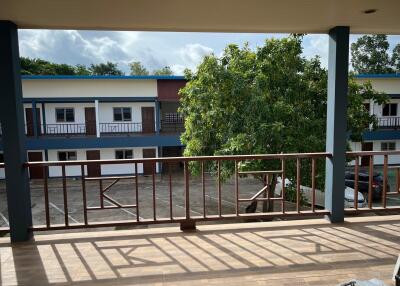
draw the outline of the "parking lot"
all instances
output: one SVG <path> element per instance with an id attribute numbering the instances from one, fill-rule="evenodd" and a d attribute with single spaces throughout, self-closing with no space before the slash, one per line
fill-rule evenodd
<path id="1" fill-rule="evenodd" d="M 68 219 L 70 224 L 83 222 L 83 212 L 82 183 L 80 178 L 68 178 L 66 182 L 68 213 Z M 49 198 L 49 211 L 51 224 L 63 224 L 65 220 L 63 186 L 61 178 L 52 178 L 48 180 Z M 139 176 L 138 181 L 139 211 L 140 219 L 153 219 L 153 185 L 151 176 Z M 157 218 L 170 218 L 170 210 L 169 177 L 160 174 L 155 176 L 155 194 L 156 214 Z M 88 222 L 99 222 L 129 220 L 136 220 L 136 208 L 126 208 L 110 210 L 88 210 Z M 43 180 L 31 180 L 31 199 L 34 225 L 45 225 L 44 184 Z M 183 217 L 185 213 L 184 179 L 182 173 L 174 173 L 171 180 L 172 192 L 172 212 L 174 217 Z M 125 205 L 136 204 L 135 187 L 134 179 L 122 180 L 113 186 L 107 193 L 111 197 L 118 202 Z M 203 200 L 201 178 L 193 176 L 190 180 L 190 204 L 192 216 L 203 216 Z M 218 190 L 217 183 L 214 177 L 207 175 L 205 179 L 205 198 L 207 215 L 218 215 Z M 235 214 L 235 183 L 233 177 L 221 185 L 222 214 Z M 249 198 L 262 188 L 263 184 L 257 179 L 248 177 L 239 179 L 239 198 Z M 100 206 L 100 192 L 99 181 L 86 182 L 87 207 Z M 0 181 L 0 226 L 7 226 L 8 222 L 5 188 L 5 181 Z M 400 206 L 400 195 L 387 197 L 388 206 Z M 295 210 L 295 203 L 286 202 L 286 211 Z M 393 176 L 389 176 L 390 189 L 395 189 L 395 182 Z M 240 203 L 240 212 L 244 213 L 249 203 Z M 275 202 L 274 211 L 281 211 L 281 202 Z M 103 188 L 110 184 L 113 180 L 105 180 L 103 184 Z M 104 206 L 113 205 L 104 199 Z M 374 206 L 379 206 L 381 202 L 374 202 Z M 305 210 L 310 206 L 306 205 L 301 208 Z M 261 210 L 261 202 L 257 209 Z"/>

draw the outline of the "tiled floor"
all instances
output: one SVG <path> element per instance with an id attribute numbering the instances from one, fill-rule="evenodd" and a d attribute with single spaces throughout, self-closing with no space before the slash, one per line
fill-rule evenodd
<path id="1" fill-rule="evenodd" d="M 329 224 L 325 219 L 310 220 L 199 226 L 197 232 L 183 233 L 176 227 L 130 230 L 41 235 L 37 234 L 34 242 L 11 245 L 7 238 L 0 238 L 0 285 L 7 285 L 226 285 L 336 285 L 354 278 L 361 279 L 379 278 L 385 281 L 387 285 L 394 285 L 391 279 L 394 265 L 400 252 L 400 215 L 396 216 L 364 217 L 348 218 L 344 224 Z"/>

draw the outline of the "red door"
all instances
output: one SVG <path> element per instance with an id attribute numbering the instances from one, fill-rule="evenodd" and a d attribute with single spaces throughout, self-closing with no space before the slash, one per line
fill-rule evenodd
<path id="1" fill-rule="evenodd" d="M 86 107 L 85 110 L 85 121 L 86 135 L 96 135 L 96 121 L 95 108 L 93 107 Z"/>
<path id="2" fill-rule="evenodd" d="M 150 162 L 145 162 L 147 163 L 143 163 L 143 174 L 145 175 L 149 175 L 153 173 L 154 164 Z M 150 149 L 143 149 L 143 158 L 155 158 L 156 156 L 156 149 L 152 149 L 154 148 Z"/>
<path id="3" fill-rule="evenodd" d="M 35 167 L 29 167 L 29 171 L 30 179 L 43 179 L 44 177 L 44 175 L 43 168 L 39 166 Z M 28 152 L 28 161 L 31 162 L 39 161 L 43 161 L 42 152 Z"/>
<path id="4" fill-rule="evenodd" d="M 373 142 L 363 142 L 362 145 L 362 151 L 373 151 Z M 368 156 L 365 156 L 361 157 L 361 166 L 368 166 L 370 161 Z"/>
<path id="5" fill-rule="evenodd" d="M 101 175 L 101 168 L 100 164 L 92 163 L 91 163 L 87 165 L 87 173 L 88 177 L 100 177 Z M 100 150 L 87 150 L 86 152 L 86 156 L 87 160 L 100 160 Z"/>
<path id="6" fill-rule="evenodd" d="M 33 112 L 32 108 L 26 108 L 25 110 L 26 120 L 26 124 L 27 136 L 34 136 L 34 129 L 35 127 L 33 121 Z M 41 132 L 41 128 L 40 109 L 38 108 L 36 108 L 36 119 L 37 125 L 36 127 L 37 133 L 39 136 Z"/>
<path id="7" fill-rule="evenodd" d="M 142 118 L 142 132 L 145 133 L 154 133 L 155 131 L 155 126 L 154 111 L 154 107 L 143 107 L 141 108 Z"/>

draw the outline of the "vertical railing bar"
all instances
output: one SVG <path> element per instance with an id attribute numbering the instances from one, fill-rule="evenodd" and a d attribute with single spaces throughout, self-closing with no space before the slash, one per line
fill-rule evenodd
<path id="1" fill-rule="evenodd" d="M 171 167 L 171 163 L 168 163 L 169 182 L 169 203 L 170 219 L 173 220 L 173 204 L 172 187 L 172 180 Z"/>
<path id="2" fill-rule="evenodd" d="M 387 194 L 387 185 L 388 177 L 387 179 L 388 173 L 388 156 L 386 153 L 384 156 L 384 165 L 383 186 L 382 203 L 382 207 L 385 208 L 386 208 L 386 204 L 387 204 L 386 200 Z"/>
<path id="3" fill-rule="evenodd" d="M 190 206 L 189 187 L 189 177 L 188 162 L 186 161 L 184 161 L 184 171 L 185 189 L 185 217 L 188 221 L 190 218 Z"/>
<path id="4" fill-rule="evenodd" d="M 396 181 L 396 190 L 400 195 L 400 168 L 397 168 Z"/>
<path id="5" fill-rule="evenodd" d="M 373 195 L 372 191 L 373 191 L 372 187 L 373 179 L 373 156 L 371 155 L 368 157 L 370 158 L 369 163 L 369 179 L 368 196 L 368 206 L 371 210 L 372 209 L 372 205 Z"/>
<path id="6" fill-rule="evenodd" d="M 282 213 L 285 213 L 285 178 L 286 174 L 285 169 L 285 161 L 283 158 L 281 162 L 282 168 L 282 177 L 281 175 L 282 184 L 281 193 L 282 199 L 281 203 Z"/>
<path id="7" fill-rule="evenodd" d="M 354 189 L 354 207 L 357 211 L 358 207 L 358 199 L 359 181 L 359 156 L 356 156 L 355 159 L 355 173 L 354 182 L 355 180 Z"/>
<path id="8" fill-rule="evenodd" d="M 312 160 L 312 212 L 315 212 L 315 204 L 316 196 L 315 192 L 316 186 L 316 158 L 313 157 Z"/>
<path id="9" fill-rule="evenodd" d="M 270 199 L 269 195 L 270 191 L 269 178 L 269 174 L 266 174 L 265 179 L 265 185 L 266 187 L 265 192 L 265 196 L 267 199 L 268 200 Z"/>
<path id="10" fill-rule="evenodd" d="M 207 215 L 206 208 L 206 201 L 205 184 L 205 174 L 204 165 L 204 161 L 201 161 L 201 171 L 202 187 L 203 205 L 203 216 L 205 219 Z"/>
<path id="11" fill-rule="evenodd" d="M 100 200 L 100 204 L 101 208 L 104 208 L 104 204 L 103 191 L 103 183 L 101 179 L 99 181 L 99 185 L 100 191 L 99 189 Z"/>
<path id="12" fill-rule="evenodd" d="M 221 173 L 220 162 L 218 159 L 217 164 L 217 177 L 218 191 L 218 214 L 220 218 L 222 215 L 222 205 L 221 188 Z"/>
<path id="13" fill-rule="evenodd" d="M 140 220 L 139 211 L 139 201 L 138 184 L 138 164 L 136 163 L 134 164 L 135 168 L 135 186 L 136 202 L 136 219 L 139 223 Z"/>
<path id="14" fill-rule="evenodd" d="M 64 209 L 64 215 L 65 225 L 68 226 L 69 226 L 68 209 L 68 202 L 67 193 L 66 180 L 66 176 L 65 165 L 62 165 L 62 179 L 63 191 Z"/>
<path id="15" fill-rule="evenodd" d="M 84 214 L 83 212 L 84 218 L 84 224 L 87 225 L 88 225 L 87 208 L 86 190 L 85 172 L 84 164 L 81 164 L 81 171 L 82 189 L 83 207 Z"/>
<path id="16" fill-rule="evenodd" d="M 239 190 L 238 173 L 238 161 L 235 160 L 234 162 L 235 164 L 235 193 L 236 211 L 236 216 L 239 216 Z"/>
<path id="17" fill-rule="evenodd" d="M 155 183 L 155 179 L 156 163 L 154 162 L 152 162 L 152 192 L 153 214 L 153 218 L 155 222 L 156 220 L 156 194 Z"/>
<path id="18" fill-rule="evenodd" d="M 48 166 L 43 166 L 44 180 L 44 191 L 45 209 L 46 227 L 49 228 L 50 228 L 50 219 L 49 208 L 49 204 L 48 185 Z"/>
<path id="19" fill-rule="evenodd" d="M 299 214 L 300 212 L 300 158 L 297 158 L 296 163 L 296 197 L 296 210 Z"/>

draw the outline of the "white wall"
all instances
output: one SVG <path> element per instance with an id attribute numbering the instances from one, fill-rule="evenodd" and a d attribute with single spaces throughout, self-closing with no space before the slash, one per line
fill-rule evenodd
<path id="1" fill-rule="evenodd" d="M 48 155 L 49 161 L 58 161 L 58 151 L 77 151 L 77 160 L 86 160 L 86 150 L 100 150 L 100 159 L 104 160 L 111 159 L 115 159 L 115 150 L 124 149 L 132 149 L 134 154 L 134 158 L 143 158 L 143 149 L 147 149 L 152 148 L 156 149 L 156 157 L 158 157 L 158 148 L 153 146 L 154 147 L 138 147 L 134 148 L 126 147 L 104 148 L 98 149 L 83 149 L 49 150 Z M 134 164 L 114 164 L 110 165 L 101 165 L 101 175 L 113 175 L 134 173 Z M 66 166 L 66 176 L 81 176 L 81 171 L 80 166 Z M 49 177 L 58 177 L 62 175 L 61 167 L 49 167 Z M 138 173 L 143 173 L 143 164 L 138 164 Z M 156 171 L 159 172 L 159 165 L 157 162 Z M 87 173 L 85 167 L 85 175 Z"/>
<path id="2" fill-rule="evenodd" d="M 157 97 L 157 81 L 152 79 L 141 80 L 135 79 L 30 79 L 22 80 L 23 96 L 25 98 L 36 98 L 85 97 Z"/>
<path id="3" fill-rule="evenodd" d="M 371 82 L 372 88 L 380 92 L 384 92 L 390 94 L 399 94 L 400 92 L 400 78 L 373 78 L 367 79 L 363 78 L 361 79 L 360 78 L 356 79 L 356 82 L 361 83 L 363 83 L 369 81 Z"/>

